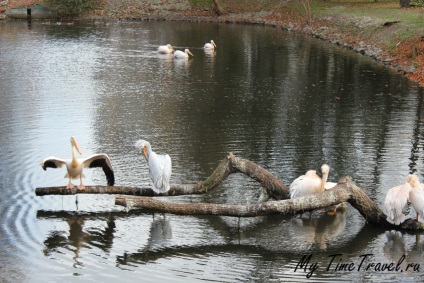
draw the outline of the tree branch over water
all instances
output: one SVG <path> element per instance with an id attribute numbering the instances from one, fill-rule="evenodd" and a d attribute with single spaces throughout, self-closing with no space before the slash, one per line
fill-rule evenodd
<path id="1" fill-rule="evenodd" d="M 244 217 L 252 217 L 273 214 L 294 214 L 324 208 L 346 202 L 350 203 L 365 219 L 369 224 L 389 229 L 395 229 L 424 230 L 424 224 L 410 218 L 399 226 L 393 225 L 386 221 L 386 216 L 380 209 L 369 197 L 363 189 L 357 186 L 349 176 L 343 177 L 333 189 L 320 193 L 294 199 L 289 199 L 289 190 L 287 186 L 267 170 L 251 161 L 236 157 L 231 153 L 223 159 L 216 169 L 206 180 L 195 184 L 181 185 L 173 185 L 168 193 L 155 194 L 151 188 L 136 188 L 113 186 L 86 186 L 85 190 L 79 192 L 76 188 L 70 189 L 62 187 L 36 188 L 36 196 L 57 194 L 64 195 L 80 193 L 93 194 L 117 194 L 114 204 L 132 208 L 139 207 L 168 213 L 184 215 L 214 215 Z M 245 205 L 198 203 L 180 204 L 151 198 L 151 196 L 171 196 L 197 194 L 204 194 L 220 186 L 227 177 L 234 173 L 242 173 L 259 182 L 262 186 L 261 203 Z M 276 201 L 265 201 L 270 198 Z"/>

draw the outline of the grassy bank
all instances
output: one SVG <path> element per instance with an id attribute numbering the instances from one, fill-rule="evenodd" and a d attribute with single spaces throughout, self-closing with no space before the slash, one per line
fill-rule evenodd
<path id="1" fill-rule="evenodd" d="M 126 19 L 131 20 L 154 19 L 251 23 L 265 24 L 276 26 L 321 38 L 372 57 L 403 74 L 424 86 L 424 8 L 401 8 L 398 0 L 355 0 L 312 0 L 309 6 L 301 6 L 302 0 L 219 0 L 227 14 L 218 16 L 212 0 L 92 0 L 97 2 L 96 8 L 78 15 L 80 19 L 96 19 L 107 20 Z M 12 7 L 47 2 L 42 0 L 10 0 L 9 5 L 0 7 L 0 12 Z"/>
<path id="2" fill-rule="evenodd" d="M 374 58 L 424 86 L 424 8 L 419 7 L 401 8 L 399 0 L 360 0 L 356 1 L 340 0 L 321 0 L 311 1 L 309 6 L 302 6 L 300 0 L 290 2 L 279 0 L 258 1 L 252 0 L 222 0 L 221 4 L 228 14 L 218 17 L 212 13 L 214 5 L 211 0 L 189 0 L 200 14 L 211 10 L 209 17 L 224 21 L 255 22 L 279 26 L 324 39 L 347 48 L 351 48 Z"/>

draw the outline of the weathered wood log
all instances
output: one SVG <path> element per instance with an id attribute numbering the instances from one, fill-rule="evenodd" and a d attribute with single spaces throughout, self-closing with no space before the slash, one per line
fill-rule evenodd
<path id="1" fill-rule="evenodd" d="M 271 201 L 248 205 L 235 205 L 221 204 L 199 203 L 183 204 L 164 201 L 147 197 L 138 197 L 119 195 L 115 197 L 115 204 L 125 206 L 129 208 L 135 207 L 139 207 L 161 211 L 175 214 L 192 215 L 216 215 L 227 216 L 248 217 L 261 216 L 271 214 L 290 214 L 301 213 L 338 204 L 349 200 L 351 196 L 351 192 L 342 185 L 338 184 L 336 189 L 327 191 L 323 193 L 307 196 L 300 198 L 292 199 L 281 201 Z"/>
<path id="2" fill-rule="evenodd" d="M 424 224 L 412 219 L 406 221 L 399 226 L 393 225 L 386 221 L 386 216 L 368 196 L 363 189 L 359 188 L 349 177 L 343 177 L 335 188 L 322 193 L 289 200 L 289 189 L 277 178 L 265 169 L 251 161 L 236 157 L 230 153 L 218 166 L 206 180 L 195 184 L 181 185 L 173 185 L 168 193 L 157 194 L 150 188 L 138 188 L 111 186 L 87 186 L 85 190 L 80 191 L 76 188 L 70 189 L 62 187 L 36 188 L 36 196 L 57 194 L 64 195 L 85 193 L 90 194 L 118 194 L 114 203 L 128 207 L 139 207 L 177 214 L 234 216 L 241 217 L 251 217 L 272 214 L 292 214 L 304 212 L 339 204 L 343 202 L 348 202 L 371 224 L 385 228 L 398 229 L 424 230 Z M 161 201 L 156 199 L 146 198 L 146 196 L 171 196 L 195 194 L 204 194 L 217 187 L 232 173 L 243 173 L 257 181 L 261 184 L 262 194 L 267 196 L 260 199 L 264 200 L 271 197 L 277 200 L 248 205 L 205 204 L 206 203 L 182 204 Z"/>
<path id="3" fill-rule="evenodd" d="M 64 195 L 87 194 L 116 194 L 125 195 L 148 196 L 152 196 L 157 195 L 151 188 L 114 186 L 85 186 L 86 189 L 80 190 L 76 187 L 68 189 L 64 186 L 59 187 L 39 187 L 35 189 L 36 196 L 55 195 Z M 165 195 L 174 196 L 181 195 L 198 194 L 203 193 L 198 190 L 198 184 L 181 184 L 171 186 L 171 190 L 167 193 L 159 195 Z"/>
<path id="4" fill-rule="evenodd" d="M 357 186 L 350 177 L 343 177 L 334 188 L 321 193 L 294 199 L 275 201 L 270 201 L 262 203 L 247 205 L 235 205 L 219 204 L 201 203 L 185 204 L 168 202 L 145 197 L 137 197 L 120 195 L 115 197 L 115 204 L 124 206 L 128 208 L 138 207 L 155 210 L 168 213 L 184 215 L 214 215 L 244 217 L 248 217 L 261 216 L 271 214 L 290 214 L 301 213 L 331 206 L 339 204 L 343 202 L 348 202 L 371 224 L 385 228 L 396 229 L 424 230 L 424 224 L 418 222 L 410 218 L 399 226 L 391 224 L 386 220 L 386 216 L 372 200 L 368 196 L 365 191 Z"/>
<path id="5" fill-rule="evenodd" d="M 75 187 L 71 189 L 66 189 L 66 187 L 46 187 L 36 188 L 35 192 L 37 196 L 52 195 L 96 194 L 115 194 L 145 196 L 171 196 L 195 194 L 204 194 L 220 186 L 231 173 L 243 173 L 259 182 L 267 192 L 269 196 L 277 200 L 289 198 L 289 189 L 281 181 L 265 169 L 251 161 L 236 157 L 230 153 L 227 157 L 223 159 L 210 176 L 204 181 L 194 184 L 172 185 L 169 191 L 161 194 L 154 193 L 151 188 L 124 187 L 120 186 L 88 186 L 83 190 L 79 190 Z"/>
<path id="6" fill-rule="evenodd" d="M 236 157 L 230 153 L 228 159 L 230 162 L 230 167 L 233 173 L 241 173 L 245 174 L 255 180 L 259 182 L 263 188 L 267 191 L 268 195 L 276 200 L 289 199 L 290 196 L 289 189 L 285 184 L 271 173 L 265 169 L 253 162 L 248 160 Z"/>

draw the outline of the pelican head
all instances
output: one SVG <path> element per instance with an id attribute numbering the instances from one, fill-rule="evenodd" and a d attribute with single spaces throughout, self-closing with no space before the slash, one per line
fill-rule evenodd
<path id="1" fill-rule="evenodd" d="M 410 174 L 409 176 L 408 174 L 406 181 L 410 184 L 412 188 L 418 188 L 419 183 L 418 176 L 414 174 Z"/>
<path id="2" fill-rule="evenodd" d="M 322 193 L 325 189 L 324 188 L 326 182 L 328 178 L 328 173 L 329 175 L 330 168 L 327 164 L 323 164 L 321 167 L 322 176 L 321 187 L 321 191 Z"/>
<path id="3" fill-rule="evenodd" d="M 135 143 L 135 147 L 139 149 L 143 154 L 147 162 L 149 160 L 149 156 L 152 150 L 151 151 L 151 147 L 150 143 L 144 140 L 139 140 Z"/>
<path id="4" fill-rule="evenodd" d="M 71 145 L 72 147 L 76 147 L 75 148 L 78 152 L 81 156 L 82 154 L 82 152 L 80 148 L 78 143 L 77 142 L 76 138 L 73 136 L 72 135 L 70 139 Z"/>
<path id="5" fill-rule="evenodd" d="M 217 47 L 214 41 L 212 40 L 211 39 L 210 43 L 206 43 L 204 46 L 204 49 L 212 51 Z"/>
<path id="6" fill-rule="evenodd" d="M 185 51 L 185 53 L 190 55 L 193 56 L 195 56 L 188 50 L 190 49 L 185 49 L 184 53 Z"/>
<path id="7" fill-rule="evenodd" d="M 171 44 L 167 44 L 168 49 L 172 51 L 174 51 L 173 46 L 172 48 Z"/>

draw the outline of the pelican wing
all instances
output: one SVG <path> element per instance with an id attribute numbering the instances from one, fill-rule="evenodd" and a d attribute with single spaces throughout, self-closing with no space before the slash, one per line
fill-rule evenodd
<path id="1" fill-rule="evenodd" d="M 53 168 L 59 168 L 65 165 L 69 160 L 62 159 L 52 156 L 44 159 L 41 164 L 42 167 L 45 171 L 48 167 Z"/>
<path id="2" fill-rule="evenodd" d="M 187 58 L 188 56 L 187 54 L 182 51 L 178 50 L 174 52 L 174 57 L 179 58 Z"/>
<path id="3" fill-rule="evenodd" d="M 418 214 L 418 221 L 420 222 L 424 222 L 424 191 L 422 188 L 422 186 L 417 187 L 419 188 L 414 188 L 410 191 L 409 198 L 410 201 L 415 210 Z"/>
<path id="4" fill-rule="evenodd" d="M 115 181 L 114 174 L 110 160 L 107 154 L 96 154 L 82 160 L 83 166 L 91 168 L 100 167 L 102 168 L 106 176 L 108 183 L 109 186 L 113 186 Z"/>
<path id="5" fill-rule="evenodd" d="M 299 177 L 292 182 L 290 186 L 290 197 L 292 198 L 296 198 L 312 194 L 319 192 L 320 188 L 321 181 L 318 175 L 317 176 L 314 170 L 309 170 L 306 174 Z"/>
<path id="6" fill-rule="evenodd" d="M 150 177 L 153 183 L 153 190 L 160 193 L 168 191 L 170 189 L 169 182 L 172 171 L 172 167 L 171 158 L 167 155 L 159 155 L 154 152 L 152 152 L 149 156 L 148 162 L 149 166 L 149 171 Z"/>
<path id="7" fill-rule="evenodd" d="M 386 195 L 385 202 L 384 202 L 388 215 L 387 221 L 393 224 L 398 225 L 404 221 L 405 219 L 404 211 L 406 207 L 408 200 L 409 194 L 411 187 L 409 183 L 394 187 L 389 190 Z"/>

